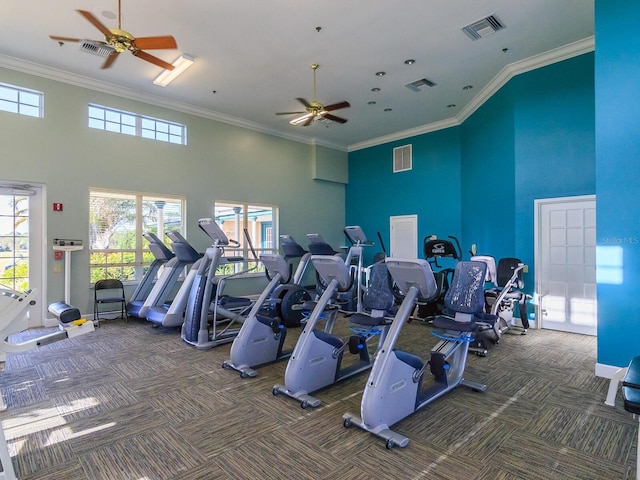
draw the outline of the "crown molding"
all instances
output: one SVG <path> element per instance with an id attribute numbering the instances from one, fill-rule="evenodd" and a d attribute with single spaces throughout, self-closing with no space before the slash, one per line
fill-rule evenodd
<path id="1" fill-rule="evenodd" d="M 595 38 L 592 37 L 507 65 L 455 116 L 451 118 L 368 140 L 347 146 L 335 144 L 318 139 L 284 132 L 253 122 L 199 107 L 191 104 L 167 99 L 159 96 L 139 92 L 106 82 L 99 81 L 53 68 L 0 54 L 0 67 L 25 73 L 76 86 L 158 106 L 231 125 L 309 145 L 318 145 L 337 150 L 350 152 L 460 125 L 514 76 L 593 51 L 595 47 Z"/>
<path id="2" fill-rule="evenodd" d="M 595 39 L 593 36 L 528 58 L 505 66 L 457 115 L 456 118 L 460 125 L 499 90 L 515 76 L 562 61 L 593 51 L 595 48 Z"/>
<path id="3" fill-rule="evenodd" d="M 337 145 L 301 135 L 297 135 L 269 128 L 263 125 L 182 102 L 167 99 L 162 97 L 133 90 L 118 85 L 89 78 L 31 62 L 0 54 L 0 67 L 40 77 L 83 88 L 161 107 L 239 127 L 309 145 L 320 145 L 339 150 L 348 151 L 344 145 Z"/>
<path id="4" fill-rule="evenodd" d="M 456 116 L 449 119 L 425 125 L 393 134 L 379 137 L 348 146 L 349 152 L 358 150 L 447 128 L 461 124 L 510 80 L 515 76 L 590 52 L 595 50 L 595 36 L 584 39 L 505 66 Z"/>

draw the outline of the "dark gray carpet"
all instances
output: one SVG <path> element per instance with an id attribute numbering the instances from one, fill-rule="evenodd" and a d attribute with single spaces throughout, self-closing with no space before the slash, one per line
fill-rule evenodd
<path id="1" fill-rule="evenodd" d="M 530 331 L 526 336 L 508 335 L 484 359 L 470 354 L 466 377 L 489 385 L 485 394 L 459 388 L 398 423 L 393 429 L 411 438 L 408 447 L 387 450 L 382 440 L 357 428 L 345 429 L 340 416 L 347 411 L 357 412 L 367 374 L 352 378 L 316 394 L 324 403 L 317 409 L 304 410 L 293 399 L 272 396 L 272 385 L 283 381 L 286 362 L 260 367 L 258 378 L 241 379 L 237 373 L 220 368 L 229 353 L 230 344 L 202 352 L 182 342 L 176 330 L 153 329 L 146 321 L 104 321 L 96 332 L 21 354 L 9 355 L 0 382 L 9 409 L 0 415 L 18 478 L 43 480 L 104 479 L 158 480 L 233 479 L 311 479 L 315 480 L 418 479 L 510 480 L 517 479 L 572 480 L 635 479 L 637 422 L 622 408 L 620 397 L 615 408 L 604 406 L 608 382 L 594 376 L 596 338 L 549 331 Z M 428 325 L 415 321 L 406 326 L 399 345 L 425 358 L 436 341 Z M 45 332 L 41 330 L 21 333 L 14 341 Z M 293 329 L 288 343 L 293 344 L 299 332 Z"/>

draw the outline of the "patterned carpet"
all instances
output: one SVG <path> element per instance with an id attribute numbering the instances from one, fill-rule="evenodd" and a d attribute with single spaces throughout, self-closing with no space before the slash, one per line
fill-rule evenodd
<path id="1" fill-rule="evenodd" d="M 312 479 L 316 480 L 421 479 L 508 480 L 517 479 L 572 480 L 635 479 L 637 422 L 623 409 L 620 396 L 614 409 L 604 405 L 608 382 L 594 376 L 596 338 L 542 330 L 531 330 L 526 336 L 508 335 L 485 357 L 469 356 L 466 378 L 488 384 L 483 394 L 460 387 L 396 424 L 393 429 L 411 439 L 407 447 L 387 450 L 382 440 L 357 428 L 344 429 L 340 416 L 347 411 L 358 412 L 367 372 L 316 393 L 323 403 L 318 409 L 301 409 L 298 401 L 272 394 L 272 386 L 283 381 L 286 362 L 263 366 L 254 379 L 241 379 L 238 373 L 220 368 L 229 353 L 229 344 L 201 352 L 181 341 L 178 331 L 152 327 L 147 321 L 105 321 L 94 333 L 45 346 L 27 353 L 9 355 L 0 383 L 8 408 L 0 417 L 17 475 L 20 479 L 79 480 Z M 400 346 L 426 359 L 430 348 L 437 342 L 428 325 L 415 320 L 403 330 Z M 22 333 L 15 341 L 45 333 L 41 330 Z M 299 332 L 292 329 L 287 344 L 291 347 Z"/>

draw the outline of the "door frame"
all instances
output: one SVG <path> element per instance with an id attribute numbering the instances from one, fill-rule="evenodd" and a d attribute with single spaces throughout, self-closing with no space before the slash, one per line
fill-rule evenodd
<path id="1" fill-rule="evenodd" d="M 539 223 L 541 218 L 541 210 L 544 205 L 565 203 L 569 204 L 575 202 L 592 201 L 596 204 L 596 194 L 584 195 L 550 198 L 534 199 L 534 266 L 535 270 L 534 279 L 534 300 L 533 298 L 535 317 L 535 328 L 539 329 L 543 328 L 543 324 L 540 299 L 541 297 L 540 293 L 542 289 L 540 274 L 541 270 L 541 256 L 540 251 L 541 245 L 541 241 L 540 237 L 542 233 L 541 228 Z"/>
<path id="2" fill-rule="evenodd" d="M 388 257 L 393 257 L 394 249 L 394 234 L 393 234 L 395 222 L 402 221 L 406 221 L 410 220 L 412 223 L 414 236 L 415 246 L 415 252 L 418 252 L 418 214 L 413 214 L 409 215 L 389 216 L 390 226 L 390 241 Z M 417 253 L 413 253 L 409 258 L 413 258 Z"/>
<path id="3" fill-rule="evenodd" d="M 47 296 L 47 270 L 48 260 L 46 218 L 47 213 L 46 206 L 46 185 L 41 183 L 21 182 L 2 179 L 0 183 L 0 187 L 13 188 L 21 188 L 36 191 L 35 195 L 29 195 L 29 289 L 37 289 L 39 293 L 35 306 L 29 309 L 30 314 L 28 324 L 29 328 L 43 326 L 53 326 L 58 324 L 47 325 L 47 308 L 46 302 Z"/>

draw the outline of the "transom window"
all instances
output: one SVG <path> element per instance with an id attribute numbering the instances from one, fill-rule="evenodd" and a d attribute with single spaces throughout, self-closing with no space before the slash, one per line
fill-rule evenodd
<path id="1" fill-rule="evenodd" d="M 186 126 L 182 124 L 115 109 L 93 104 L 89 104 L 88 117 L 88 125 L 91 128 L 135 136 L 182 145 L 186 145 Z"/>
<path id="2" fill-rule="evenodd" d="M 163 233 L 168 230 L 175 230 L 184 235 L 185 198 L 179 197 L 170 197 L 157 195 L 91 190 L 90 195 L 89 243 L 90 255 L 90 273 L 91 283 L 104 278 L 115 278 L 124 281 L 141 280 L 148 267 L 154 259 L 142 234 L 146 232 L 153 232 L 170 247 L 170 242 Z"/>
<path id="3" fill-rule="evenodd" d="M 0 83 L 0 110 L 12 113 L 42 118 L 44 114 L 43 102 L 44 94 L 40 92 Z"/>

